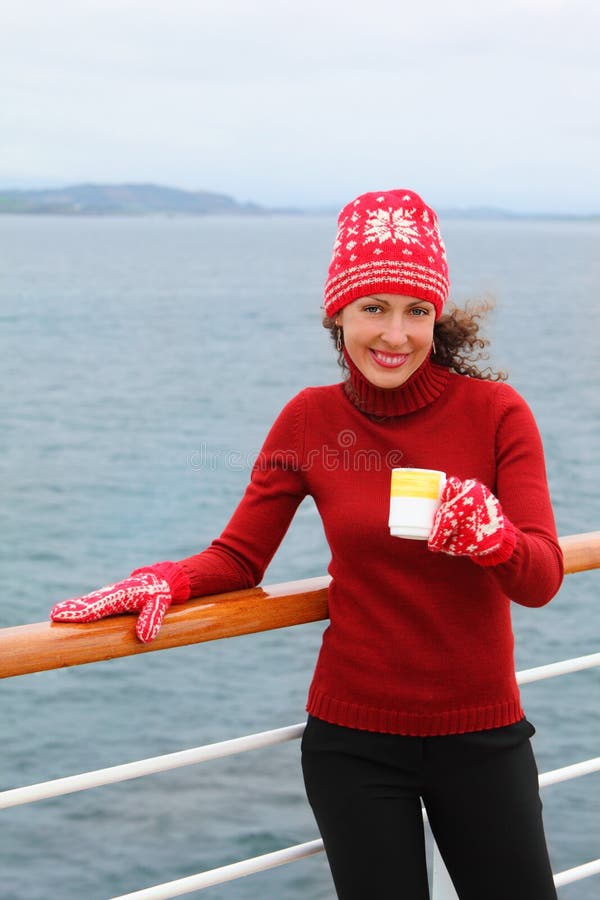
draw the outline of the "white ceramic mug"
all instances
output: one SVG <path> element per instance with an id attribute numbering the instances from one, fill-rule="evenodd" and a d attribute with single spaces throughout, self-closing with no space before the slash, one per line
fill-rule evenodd
<path id="1" fill-rule="evenodd" d="M 440 498 L 446 479 L 446 474 L 438 470 L 411 468 L 393 468 L 391 474 L 389 527 L 391 535 L 407 539 L 428 540 L 436 512 L 440 505 Z"/>

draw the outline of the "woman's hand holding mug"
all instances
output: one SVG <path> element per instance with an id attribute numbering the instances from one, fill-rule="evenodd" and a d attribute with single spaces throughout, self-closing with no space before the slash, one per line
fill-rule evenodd
<path id="1" fill-rule="evenodd" d="M 480 565 L 485 566 L 497 565 L 509 559 L 515 547 L 516 533 L 513 525 L 504 515 L 499 501 L 483 483 L 473 479 L 461 480 L 451 475 L 447 480 L 441 494 L 441 504 L 436 513 L 433 526 L 428 541 L 428 549 L 454 556 L 467 556 Z"/>

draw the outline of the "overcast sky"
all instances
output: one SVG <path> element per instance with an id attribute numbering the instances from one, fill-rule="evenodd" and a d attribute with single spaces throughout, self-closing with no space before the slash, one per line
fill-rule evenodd
<path id="1" fill-rule="evenodd" d="M 0 11 L 0 187 L 56 186 L 79 182 L 151 182 L 227 193 L 244 202 L 338 207 L 360 192 L 395 187 L 415 188 L 437 207 L 493 205 L 521 211 L 600 212 L 600 4 L 592 0 L 365 0 L 70 0 L 5 0 Z"/>

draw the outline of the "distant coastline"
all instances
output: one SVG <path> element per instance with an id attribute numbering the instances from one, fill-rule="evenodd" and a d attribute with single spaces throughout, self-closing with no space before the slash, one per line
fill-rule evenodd
<path id="1" fill-rule="evenodd" d="M 269 207 L 254 203 L 240 203 L 229 195 L 205 191 L 188 191 L 161 185 L 132 183 L 107 185 L 89 183 L 49 189 L 24 189 L 0 190 L 0 214 L 25 215 L 96 216 L 120 215 L 133 216 L 165 215 L 170 216 L 247 215 L 336 215 L 337 209 L 331 208 Z M 493 207 L 439 209 L 440 217 L 479 220 L 489 219 L 522 220 L 600 221 L 600 214 L 520 213 Z"/>

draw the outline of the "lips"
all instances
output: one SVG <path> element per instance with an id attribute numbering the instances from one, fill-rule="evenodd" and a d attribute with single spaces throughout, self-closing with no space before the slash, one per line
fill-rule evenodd
<path id="1" fill-rule="evenodd" d="M 391 354 L 371 349 L 369 351 L 374 362 L 383 367 L 392 369 L 401 367 L 405 364 L 409 357 L 409 354 Z"/>

